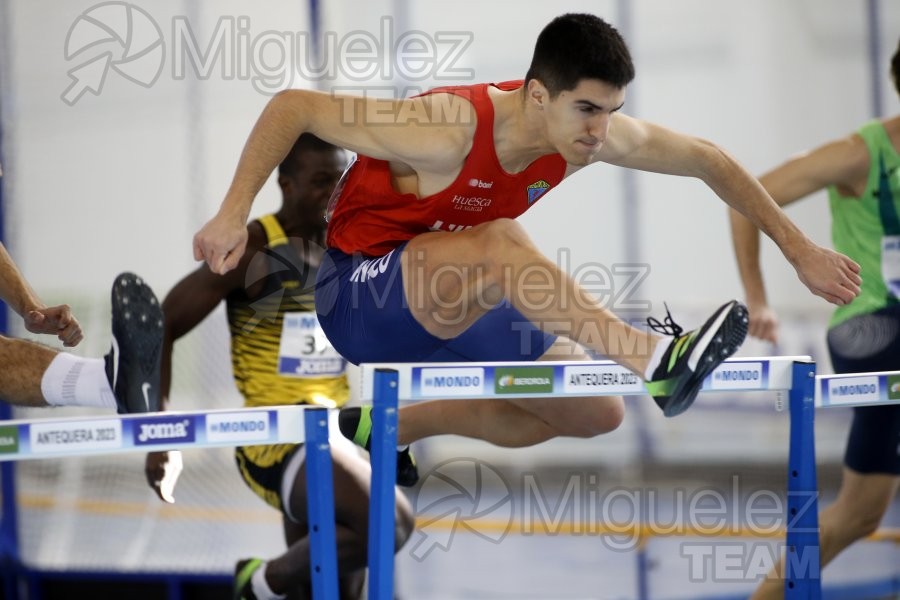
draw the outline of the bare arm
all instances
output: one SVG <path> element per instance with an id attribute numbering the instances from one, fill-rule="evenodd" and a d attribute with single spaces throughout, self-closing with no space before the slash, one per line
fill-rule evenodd
<path id="1" fill-rule="evenodd" d="M 607 162 L 631 168 L 670 174 L 696 177 L 702 180 L 725 202 L 772 238 L 796 270 L 801 281 L 815 294 L 837 304 L 848 303 L 859 293 L 858 265 L 846 257 L 814 244 L 788 218 L 760 183 L 751 176 L 741 165 L 722 149 L 708 141 L 680 134 L 664 128 L 617 113 L 613 117 L 608 139 L 598 158 Z"/>
<path id="2" fill-rule="evenodd" d="M 33 333 L 55 335 L 68 347 L 77 345 L 83 338 L 81 326 L 72 314 L 69 305 L 48 307 L 42 302 L 21 273 L 4 246 L 0 243 L 0 297 L 18 314 L 22 317 L 27 330 Z"/>
<path id="3" fill-rule="evenodd" d="M 275 95 L 266 106 L 253 129 L 243 150 L 231 185 L 217 215 L 194 237 L 194 256 L 196 260 L 206 260 L 213 272 L 222 274 L 236 267 L 246 243 L 245 225 L 253 200 L 272 171 L 282 160 L 301 133 L 308 132 L 336 145 L 361 154 L 406 165 L 418 172 L 436 172 L 457 167 L 464 159 L 475 123 L 471 105 L 445 94 L 402 100 L 391 100 L 335 95 L 305 90 L 288 90 Z"/>
<path id="4" fill-rule="evenodd" d="M 185 335 L 210 314 L 221 301 L 237 286 L 242 285 L 241 269 L 235 270 L 225 276 L 214 275 L 204 264 L 177 283 L 163 301 L 164 326 L 163 345 L 161 356 L 161 411 L 167 407 L 171 388 L 172 354 L 175 340 Z M 148 484 L 164 502 L 174 503 L 174 489 L 182 467 L 182 458 L 178 451 L 164 452 L 149 452 L 145 461 L 145 473 Z"/>
<path id="5" fill-rule="evenodd" d="M 832 185 L 854 190 L 866 178 L 869 167 L 868 151 L 859 136 L 853 136 L 828 143 L 812 151 L 793 158 L 763 175 L 759 181 L 779 206 L 785 206 Z M 777 343 L 778 323 L 774 311 L 769 307 L 759 259 L 759 230 L 753 223 L 733 209 L 730 214 L 734 250 L 751 317 L 750 335 Z"/>
<path id="6" fill-rule="evenodd" d="M 203 265 L 177 283 L 166 296 L 162 304 L 164 319 L 164 334 L 161 361 L 161 398 L 163 407 L 167 406 L 171 383 L 171 375 L 172 353 L 175 341 L 188 333 L 208 316 L 229 293 L 241 285 L 243 278 L 241 269 L 234 270 L 224 277 L 211 272 L 206 265 Z"/>

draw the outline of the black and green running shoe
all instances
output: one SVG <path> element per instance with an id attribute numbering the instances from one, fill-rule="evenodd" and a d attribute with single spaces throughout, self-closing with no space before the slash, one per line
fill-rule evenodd
<path id="1" fill-rule="evenodd" d="M 342 408 L 339 413 L 339 429 L 344 436 L 366 451 L 370 451 L 372 424 L 371 414 L 372 406 Z M 409 447 L 397 453 L 397 484 L 404 487 L 412 487 L 418 482 L 419 476 L 416 461 Z"/>
<path id="2" fill-rule="evenodd" d="M 234 593 L 233 600 L 257 600 L 257 596 L 253 593 L 251 581 L 253 575 L 264 563 L 261 559 L 255 558 L 239 560 L 236 565 L 235 572 Z"/>
<path id="3" fill-rule="evenodd" d="M 699 328 L 682 335 L 683 329 L 673 321 L 667 307 L 667 316 L 662 323 L 652 317 L 647 320 L 649 327 L 655 331 L 674 336 L 653 375 L 645 387 L 668 418 L 682 413 L 691 406 L 706 376 L 738 349 L 745 339 L 748 329 L 748 309 L 741 303 L 733 299 L 722 306 Z"/>

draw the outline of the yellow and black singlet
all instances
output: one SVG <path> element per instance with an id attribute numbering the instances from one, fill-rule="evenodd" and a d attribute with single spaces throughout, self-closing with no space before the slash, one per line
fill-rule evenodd
<path id="1" fill-rule="evenodd" d="M 297 404 L 311 404 L 336 408 L 347 402 L 349 395 L 345 360 L 332 349 L 318 324 L 314 307 L 314 289 L 316 270 L 292 245 L 274 214 L 258 219 L 266 234 L 267 244 L 251 261 L 245 286 L 227 296 L 227 314 L 231 337 L 232 366 L 236 385 L 245 399 L 245 407 Z M 244 446 L 236 450 L 236 460 L 243 477 L 252 490 L 274 507 L 281 509 L 280 486 L 283 464 L 296 448 L 294 444 Z M 254 290 L 251 297 L 247 292 L 248 288 Z"/>

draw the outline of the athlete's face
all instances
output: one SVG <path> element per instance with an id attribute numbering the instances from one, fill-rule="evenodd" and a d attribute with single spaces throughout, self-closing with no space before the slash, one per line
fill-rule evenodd
<path id="1" fill-rule="evenodd" d="M 297 167 L 294 173 L 282 178 L 281 184 L 285 203 L 292 207 L 306 222 L 325 224 L 324 218 L 329 199 L 347 164 L 346 153 L 336 148 L 335 150 L 305 150 L 296 157 Z"/>
<path id="2" fill-rule="evenodd" d="M 544 109 L 547 121 L 547 130 L 550 141 L 567 162 L 574 165 L 588 165 L 606 140 L 612 114 L 620 109 L 624 102 L 625 90 L 596 79 L 583 79 L 573 90 L 565 91 L 546 103 Z"/>

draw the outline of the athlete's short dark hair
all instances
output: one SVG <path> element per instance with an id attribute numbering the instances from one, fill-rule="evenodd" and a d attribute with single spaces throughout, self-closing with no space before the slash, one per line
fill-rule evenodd
<path id="1" fill-rule="evenodd" d="M 306 151 L 321 152 L 326 152 L 338 150 L 337 146 L 325 141 L 310 133 L 303 133 L 299 137 L 289 152 L 280 164 L 278 171 L 279 175 L 290 176 L 295 174 L 302 165 L 300 159 L 301 154 Z"/>
<path id="2" fill-rule="evenodd" d="M 557 17 L 546 26 L 538 36 L 531 64 L 526 75 L 526 83 L 533 78 L 543 83 L 553 98 L 563 91 L 573 90 L 582 79 L 597 79 L 622 89 L 634 79 L 635 72 L 631 56 L 625 41 L 616 29 L 595 15 L 570 13 Z"/>

